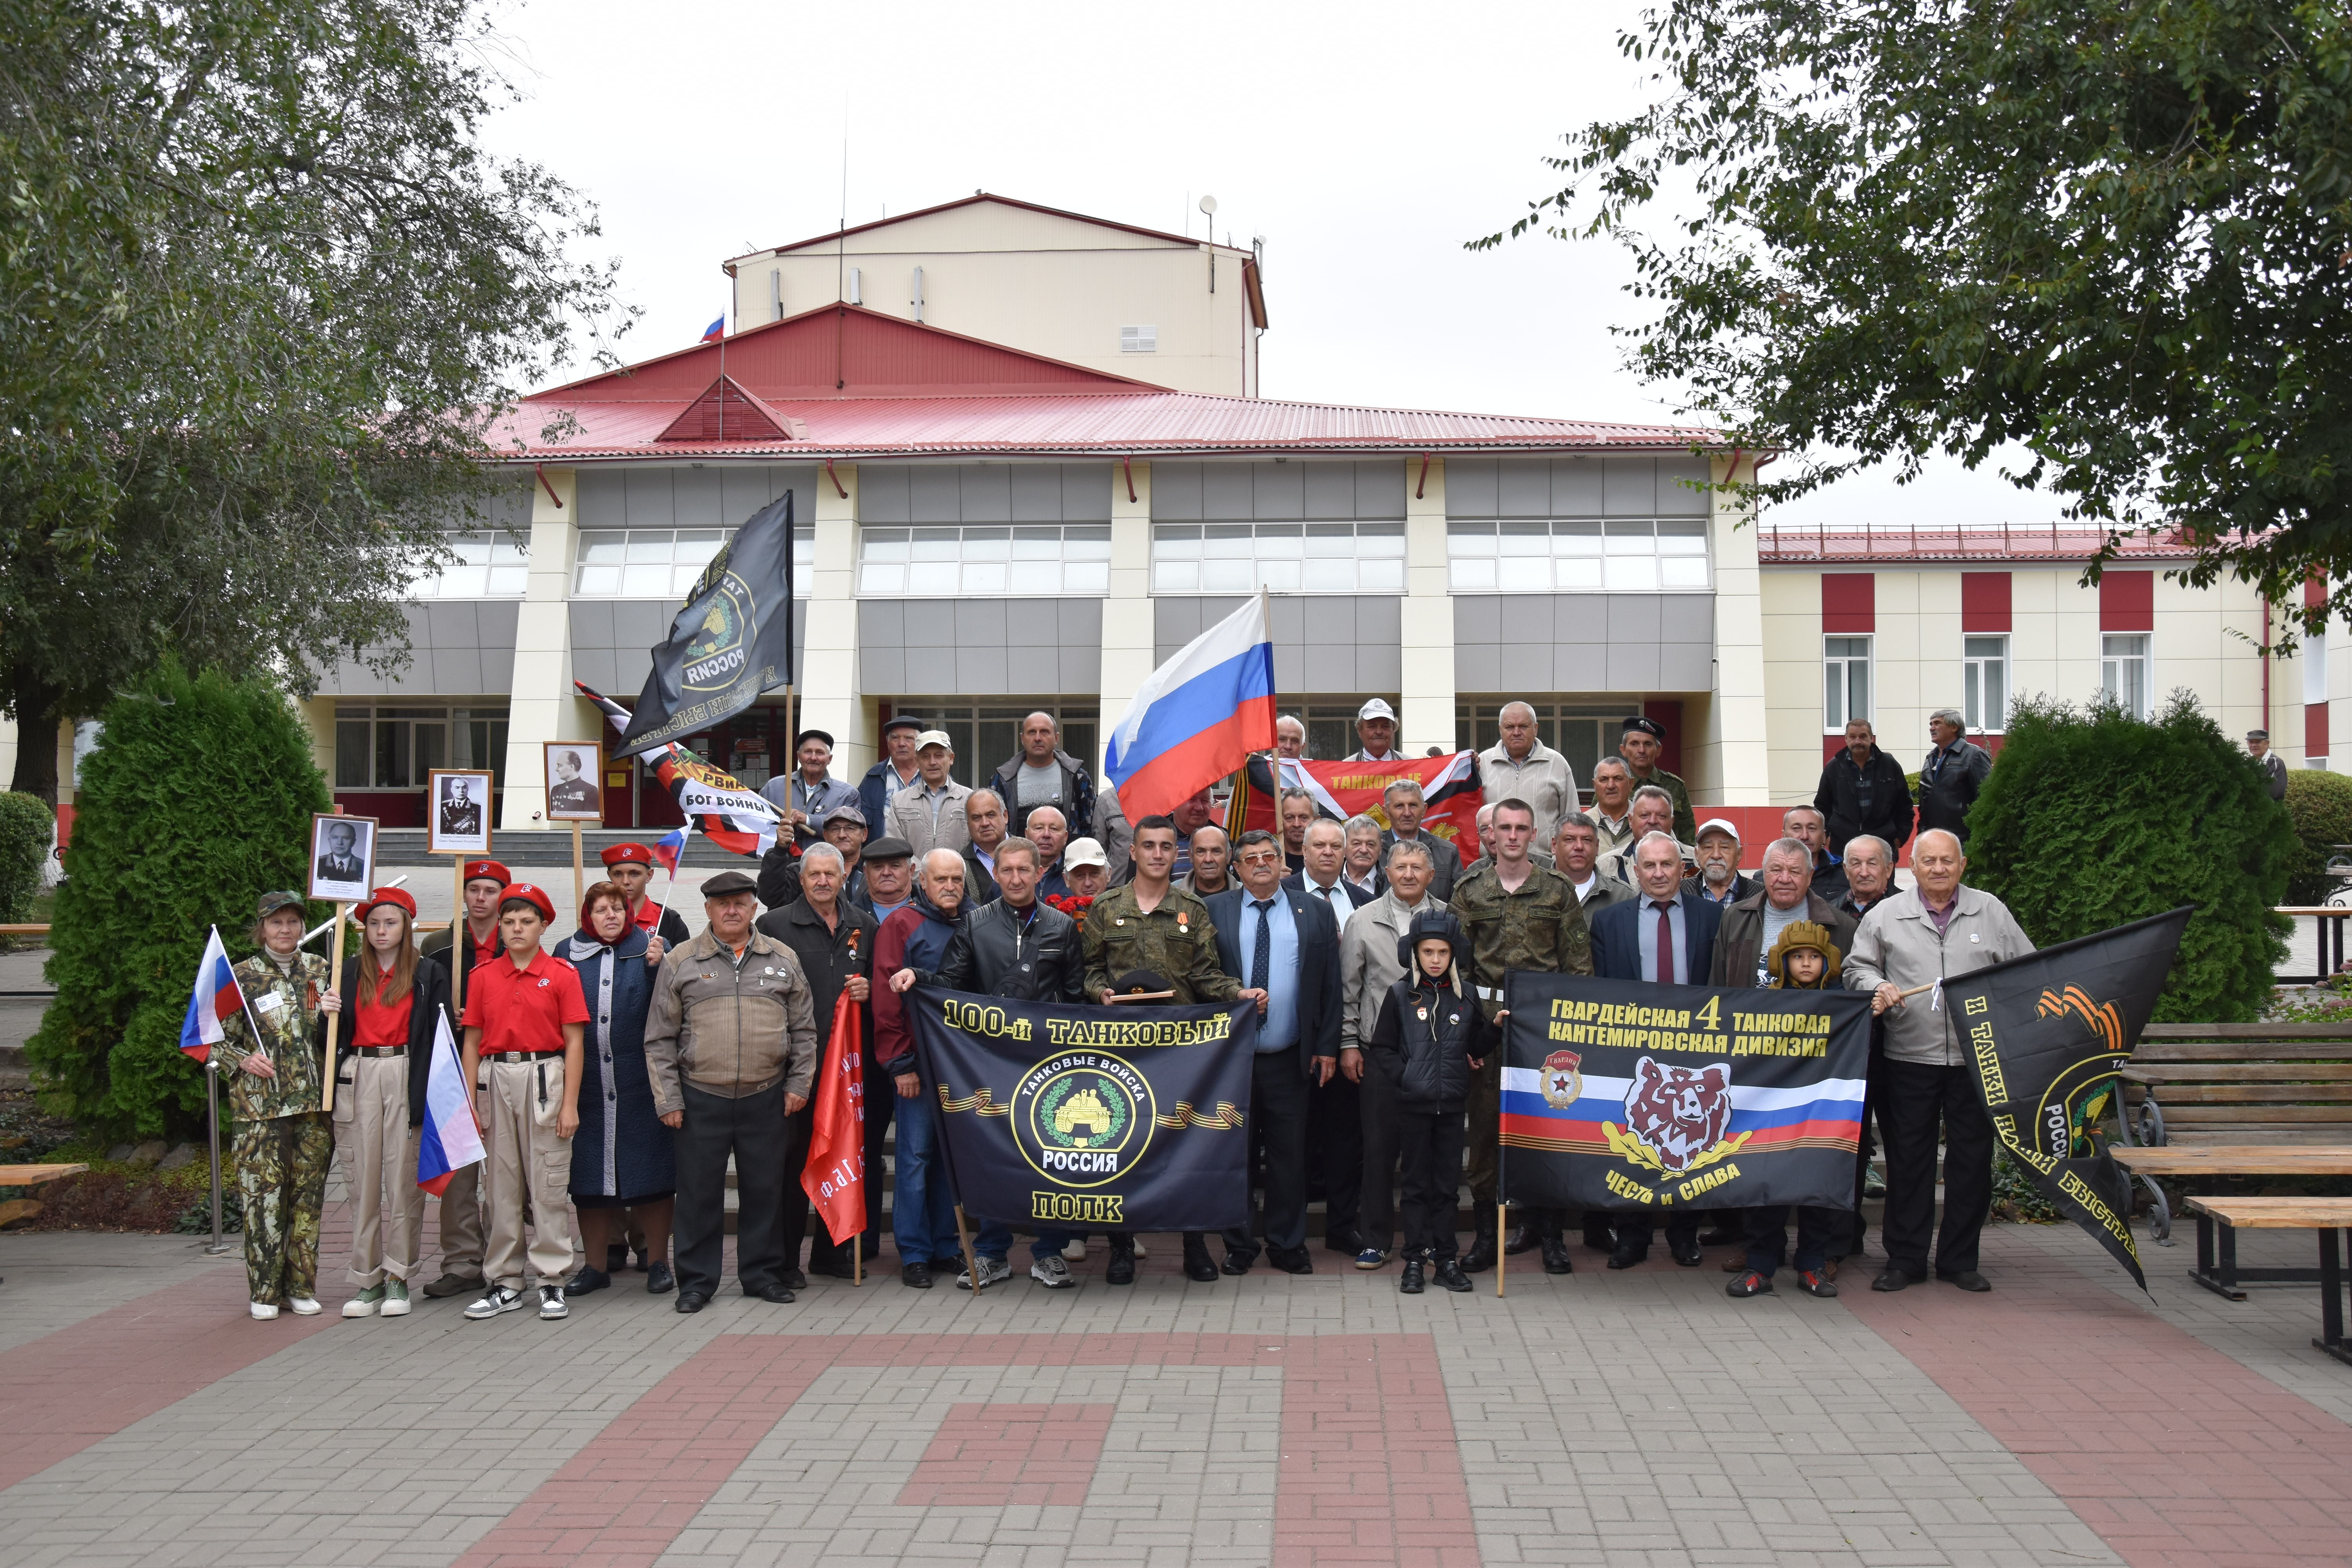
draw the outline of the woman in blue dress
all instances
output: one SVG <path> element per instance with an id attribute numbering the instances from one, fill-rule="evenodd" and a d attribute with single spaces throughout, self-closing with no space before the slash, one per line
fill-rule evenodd
<path id="1" fill-rule="evenodd" d="M 655 973 L 646 961 L 647 934 L 631 920 L 626 895 L 610 881 L 589 888 L 583 903 L 583 929 L 558 950 L 577 970 L 589 1015 L 569 1190 L 580 1219 L 586 1264 L 566 1288 L 567 1296 L 604 1289 L 612 1279 L 600 1264 L 621 1236 L 625 1214 L 644 1230 L 648 1292 L 666 1293 L 676 1285 L 669 1258 L 676 1185 L 672 1132 L 657 1120 L 643 1047 Z"/>

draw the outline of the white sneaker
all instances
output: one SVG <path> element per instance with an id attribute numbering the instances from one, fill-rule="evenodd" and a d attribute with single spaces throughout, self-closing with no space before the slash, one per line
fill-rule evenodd
<path id="1" fill-rule="evenodd" d="M 493 1318 L 503 1313 L 520 1310 L 525 1303 L 520 1292 L 499 1286 L 492 1286 L 484 1296 L 466 1308 L 463 1315 L 468 1320 L 482 1321 Z"/>
<path id="2" fill-rule="evenodd" d="M 369 1289 L 347 1301 L 342 1307 L 341 1315 L 348 1320 L 375 1316 L 380 1310 L 384 1295 L 383 1288 L 380 1285 Z"/>
<path id="3" fill-rule="evenodd" d="M 1066 1244 L 1060 1254 L 1061 1258 L 1070 1262 L 1084 1262 L 1087 1256 L 1087 1244 L 1085 1238 L 1081 1237 L 1071 1240 Z"/>
<path id="4" fill-rule="evenodd" d="M 274 1321 L 279 1316 L 279 1308 L 276 1304 L 254 1300 L 250 1305 L 250 1316 L 256 1321 Z"/>
<path id="5" fill-rule="evenodd" d="M 1008 1260 L 982 1256 L 977 1258 L 982 1289 L 1004 1282 L 1011 1278 L 1011 1267 Z M 969 1290 L 972 1288 L 971 1270 L 959 1270 L 956 1282 L 958 1289 Z"/>
<path id="6" fill-rule="evenodd" d="M 322 1311 L 321 1304 L 311 1297 L 293 1297 L 288 1303 L 289 1310 L 298 1316 L 309 1316 L 317 1315 Z"/>
<path id="7" fill-rule="evenodd" d="M 1049 1289 L 1064 1289 L 1074 1288 L 1076 1283 L 1065 1260 L 1060 1256 L 1049 1256 L 1034 1261 L 1030 1272 L 1032 1279 Z"/>
<path id="8" fill-rule="evenodd" d="M 379 1314 L 386 1318 L 407 1315 L 411 1312 L 412 1305 L 405 1283 L 395 1280 L 388 1280 L 385 1287 L 385 1295 L 378 1309 Z"/>
<path id="9" fill-rule="evenodd" d="M 568 1317 L 568 1306 L 563 1289 L 559 1285 L 541 1285 L 540 1289 L 539 1317 L 543 1320 L 560 1320 Z"/>
<path id="10" fill-rule="evenodd" d="M 1139 1259 L 1149 1257 L 1148 1250 L 1139 1237 L 1134 1239 L 1132 1246 L 1132 1256 Z"/>

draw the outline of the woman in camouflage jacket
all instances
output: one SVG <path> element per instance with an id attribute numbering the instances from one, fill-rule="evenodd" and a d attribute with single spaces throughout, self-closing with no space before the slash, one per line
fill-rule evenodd
<path id="1" fill-rule="evenodd" d="M 299 950 L 306 910 L 300 894 L 283 890 L 262 895 L 253 938 L 263 950 L 236 965 L 233 972 L 247 1005 L 226 1020 L 220 1060 L 235 1127 L 234 1155 L 243 1216 L 252 1317 L 275 1320 L 282 1303 L 304 1317 L 321 1310 L 315 1298 L 321 1208 L 333 1142 L 330 1117 L 322 1109 L 321 1067 L 326 1016 L 340 1007 L 326 959 Z"/>

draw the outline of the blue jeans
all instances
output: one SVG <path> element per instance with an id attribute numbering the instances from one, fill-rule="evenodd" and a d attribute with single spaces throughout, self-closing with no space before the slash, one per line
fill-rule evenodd
<path id="1" fill-rule="evenodd" d="M 952 1191 L 938 1129 L 939 1108 L 928 1095 L 896 1099 L 897 1148 L 892 1226 L 901 1264 L 951 1258 L 959 1254 Z"/>
<path id="2" fill-rule="evenodd" d="M 1012 1226 L 1004 1222 L 987 1220 L 980 1224 L 972 1245 L 976 1256 L 999 1260 L 1007 1259 L 1012 1245 Z M 1040 1261 L 1055 1255 L 1078 1233 L 1064 1230 L 1040 1229 L 1031 1249 L 1034 1258 Z"/>

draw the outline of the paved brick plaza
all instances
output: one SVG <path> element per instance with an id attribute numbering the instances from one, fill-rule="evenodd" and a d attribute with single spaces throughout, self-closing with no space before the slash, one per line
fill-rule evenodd
<path id="1" fill-rule="evenodd" d="M 340 1321 L 338 1283 L 320 1320 L 246 1321 L 240 1263 L 207 1259 L 181 1237 L 0 1236 L 0 1557 L 12 1568 L 60 1564 L 1003 1563 L 2337 1563 L 2352 1537 L 2352 1372 L 2312 1352 L 2316 1291 L 2273 1288 L 2231 1304 L 2188 1284 L 2189 1247 L 2148 1248 L 2157 1296 L 2148 1305 L 2071 1228 L 1993 1226 L 1988 1235 L 1989 1298 L 1931 1285 L 1897 1295 L 1728 1300 L 1717 1268 L 1513 1273 L 1509 1295 L 1398 1297 L 1393 1269 L 1362 1276 L 1318 1251 L 1317 1276 L 1185 1283 L 1170 1237 L 1130 1290 L 1102 1286 L 1098 1250 L 1070 1293 L 1015 1284 L 988 1296 L 821 1280 L 789 1308 L 727 1297 L 687 1318 L 629 1277 L 553 1325 L 523 1314 L 471 1325 L 454 1301 L 424 1303 L 407 1321 Z"/>

